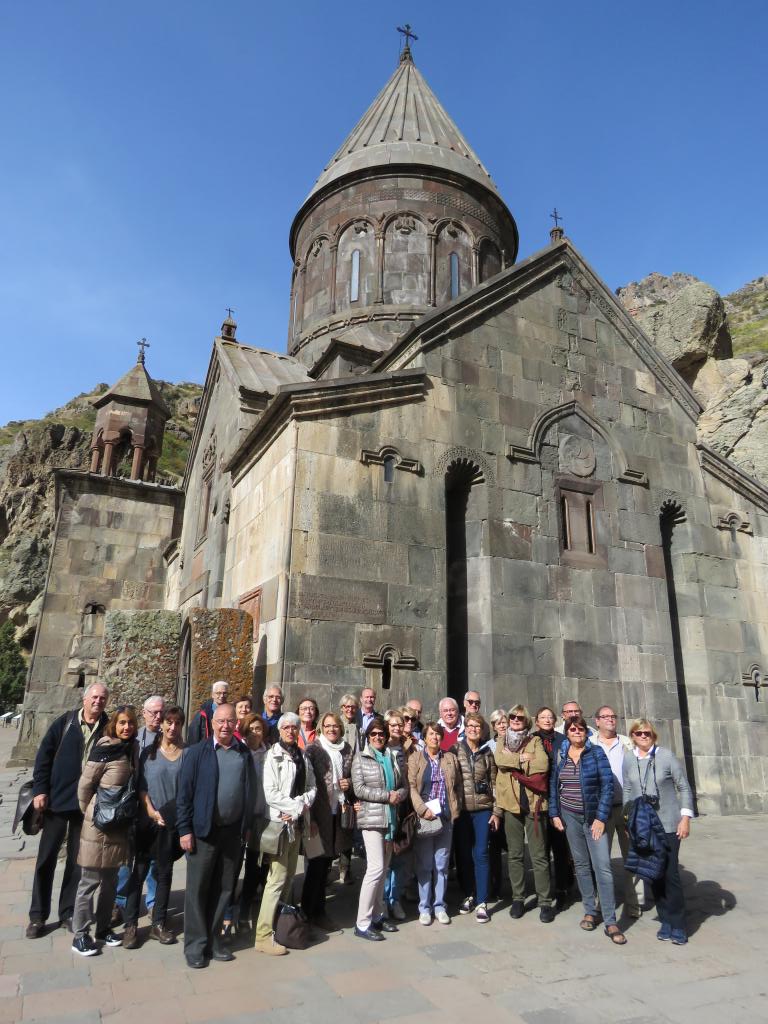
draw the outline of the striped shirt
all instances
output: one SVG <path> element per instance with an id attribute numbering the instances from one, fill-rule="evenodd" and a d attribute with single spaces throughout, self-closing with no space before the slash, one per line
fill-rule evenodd
<path id="1" fill-rule="evenodd" d="M 566 758 L 559 775 L 560 805 L 572 813 L 583 814 L 584 810 L 583 796 L 581 788 L 581 762 L 575 763 L 570 757 Z"/>

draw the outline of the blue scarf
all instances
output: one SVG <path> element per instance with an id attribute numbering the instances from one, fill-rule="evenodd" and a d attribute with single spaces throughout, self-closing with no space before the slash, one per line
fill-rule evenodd
<path id="1" fill-rule="evenodd" d="M 390 791 L 395 789 L 395 780 L 394 769 L 391 757 L 388 750 L 386 753 L 380 752 L 371 746 L 372 752 L 377 762 L 382 769 L 384 777 L 384 788 Z M 395 834 L 396 818 L 396 810 L 395 805 L 387 803 L 386 807 L 389 824 L 385 836 L 385 840 L 392 840 Z"/>

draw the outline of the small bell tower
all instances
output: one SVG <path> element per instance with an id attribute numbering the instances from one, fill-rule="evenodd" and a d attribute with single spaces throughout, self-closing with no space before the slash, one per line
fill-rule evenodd
<path id="1" fill-rule="evenodd" d="M 145 351 L 150 345 L 143 337 L 138 343 L 139 352 L 136 364 L 118 383 L 93 401 L 97 416 L 92 438 L 90 472 L 106 476 L 123 476 L 132 480 L 153 482 L 162 448 L 165 424 L 170 416 L 170 410 L 164 401 L 159 389 L 146 370 Z"/>

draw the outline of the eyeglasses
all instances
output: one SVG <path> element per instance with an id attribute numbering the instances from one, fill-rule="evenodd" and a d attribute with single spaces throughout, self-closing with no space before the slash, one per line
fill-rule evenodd
<path id="1" fill-rule="evenodd" d="M 341 705 L 342 708 L 346 710 L 356 710 L 358 705 L 350 703 L 349 704 L 345 704 Z"/>
<path id="2" fill-rule="evenodd" d="M 604 714 L 598 716 L 597 715 L 598 719 L 617 720 L 617 716 L 614 714 Z"/>
<path id="3" fill-rule="evenodd" d="M 323 730 L 339 731 L 339 726 L 335 723 L 328 723 L 323 726 Z"/>
<path id="4" fill-rule="evenodd" d="M 479 707 L 481 703 L 481 699 L 467 699 L 465 703 L 472 706 L 476 706 Z"/>
<path id="5" fill-rule="evenodd" d="M 413 721 L 415 720 L 415 716 L 409 715 L 404 715 L 403 718 L 404 721 Z"/>
<path id="6" fill-rule="evenodd" d="M 281 727 L 281 730 L 292 731 L 299 731 L 299 726 L 292 723 L 290 724 L 286 724 Z"/>
<path id="7" fill-rule="evenodd" d="M 634 736 L 646 738 L 652 737 L 653 735 L 652 731 L 642 730 L 637 730 L 632 733 L 633 737 Z"/>
<path id="8" fill-rule="evenodd" d="M 308 706 L 303 706 L 299 708 L 300 713 L 301 712 L 308 712 L 315 713 L 315 709 L 316 710 L 314 706 L 306 705 Z"/>
<path id="9" fill-rule="evenodd" d="M 466 723 L 466 728 L 469 729 L 480 729 L 481 727 L 480 723 L 476 722 L 470 722 Z"/>
<path id="10" fill-rule="evenodd" d="M 369 734 L 369 738 L 380 738 L 385 739 L 386 737 L 385 733 L 378 731 L 376 731 Z"/>
<path id="11" fill-rule="evenodd" d="M 526 716 L 518 714 L 511 714 L 508 720 L 526 721 L 525 720 Z"/>

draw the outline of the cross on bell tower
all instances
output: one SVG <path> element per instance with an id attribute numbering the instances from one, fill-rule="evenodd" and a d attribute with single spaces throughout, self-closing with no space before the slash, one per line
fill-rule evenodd
<path id="1" fill-rule="evenodd" d="M 404 37 L 405 41 L 403 48 L 400 55 L 400 63 L 412 61 L 412 56 L 410 48 L 410 41 L 412 38 L 415 42 L 419 38 L 412 32 L 410 24 L 406 23 L 404 27 L 397 26 L 397 31 Z"/>
<path id="2" fill-rule="evenodd" d="M 150 347 L 150 343 L 147 342 L 146 338 L 143 337 L 138 341 L 136 343 L 139 348 L 139 354 L 137 358 L 137 362 L 142 365 L 145 365 L 145 350 Z"/>

